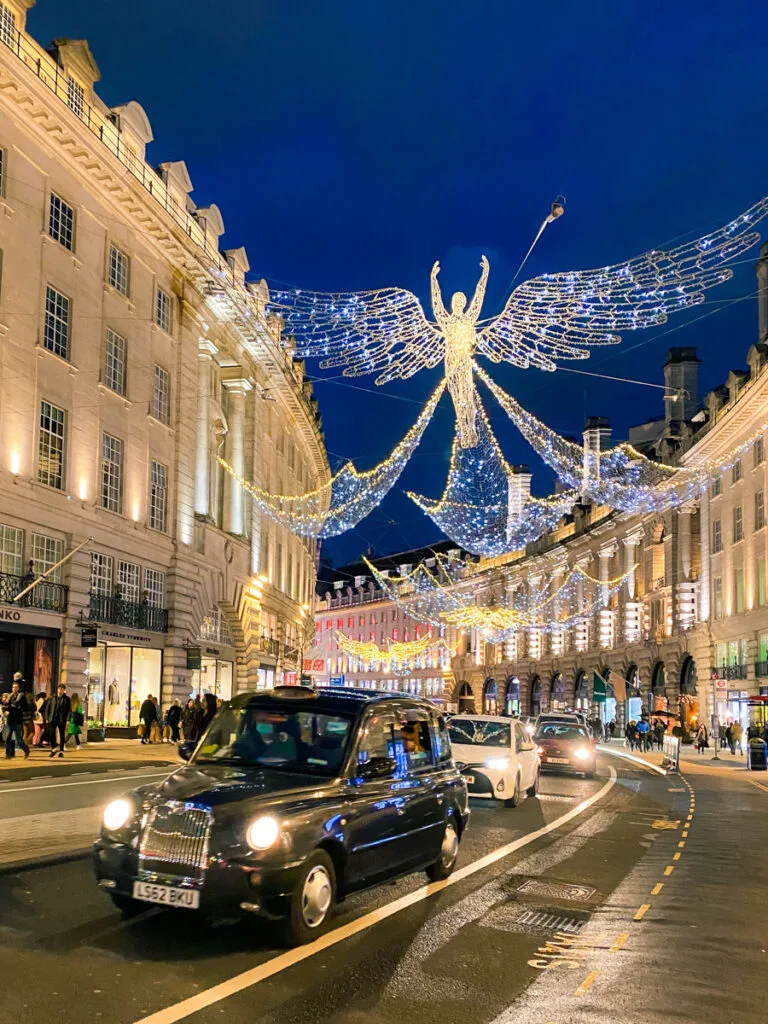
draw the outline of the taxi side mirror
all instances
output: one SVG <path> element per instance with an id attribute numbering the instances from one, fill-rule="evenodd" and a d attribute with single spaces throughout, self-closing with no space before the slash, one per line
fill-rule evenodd
<path id="1" fill-rule="evenodd" d="M 370 759 L 366 762 L 358 766 L 357 774 L 359 778 L 366 780 L 388 778 L 394 776 L 397 770 L 397 764 L 395 760 L 389 757 L 375 757 Z"/>
<path id="2" fill-rule="evenodd" d="M 186 741 L 178 744 L 177 748 L 180 758 L 185 761 L 189 761 L 194 751 L 196 744 L 191 741 Z"/>

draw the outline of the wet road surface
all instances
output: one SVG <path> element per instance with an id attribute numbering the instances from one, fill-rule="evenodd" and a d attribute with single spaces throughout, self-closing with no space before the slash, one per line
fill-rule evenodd
<path id="1" fill-rule="evenodd" d="M 205 1024 L 221 1020 L 278 1024 L 402 1024 L 407 1015 L 424 1024 L 560 1024 L 764 1021 L 768 987 L 761 870 L 768 788 L 710 770 L 666 777 L 618 758 L 603 755 L 595 781 L 545 775 L 540 796 L 513 810 L 476 801 L 456 872 L 445 887 L 426 889 L 423 876 L 411 876 L 349 899 L 338 910 L 331 930 L 321 942 L 288 953 L 275 944 L 269 925 L 256 920 L 208 922 L 187 911 L 148 910 L 138 918 L 123 920 L 94 882 L 86 860 L 0 876 L 0 956 L 3 967 L 3 1020 L 110 1021 L 116 1024 Z"/>

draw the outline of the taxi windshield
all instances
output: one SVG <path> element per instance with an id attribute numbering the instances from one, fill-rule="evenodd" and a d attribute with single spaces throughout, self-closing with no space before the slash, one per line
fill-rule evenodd
<path id="1" fill-rule="evenodd" d="M 510 726 L 505 722 L 480 721 L 455 717 L 451 719 L 448 724 L 451 743 L 458 745 L 470 745 L 500 747 L 509 747 L 511 743 Z"/>
<path id="2" fill-rule="evenodd" d="M 589 737 L 584 729 L 574 724 L 552 721 L 541 723 L 534 737 L 537 740 L 547 739 L 564 740 L 575 740 L 588 741 Z"/>
<path id="3" fill-rule="evenodd" d="M 223 707 L 213 720 L 191 760 L 195 763 L 230 763 L 275 768 L 287 771 L 306 772 L 328 777 L 335 777 L 341 769 L 352 729 L 352 719 L 340 714 L 329 714 L 303 708 L 276 709 L 274 705 L 264 706 L 251 704 L 243 708 Z"/>

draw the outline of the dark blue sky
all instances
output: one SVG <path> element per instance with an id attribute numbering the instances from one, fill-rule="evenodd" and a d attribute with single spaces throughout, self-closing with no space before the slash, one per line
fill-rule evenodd
<path id="1" fill-rule="evenodd" d="M 110 105 L 135 99 L 145 105 L 155 132 L 151 160 L 185 159 L 199 204 L 219 203 L 227 229 L 224 246 L 246 245 L 254 276 L 325 290 L 350 290 L 400 284 L 427 298 L 430 266 L 440 258 L 444 289 L 473 289 L 481 251 L 492 260 L 485 316 L 497 312 L 519 262 L 556 194 L 567 196 L 566 215 L 546 232 L 524 275 L 600 266 L 624 259 L 687 232 L 691 238 L 721 225 L 768 192 L 768 38 L 764 7 L 753 0 L 703 0 L 694 5 L 641 0 L 521 3 L 510 0 L 158 0 L 40 0 L 29 16 L 30 31 L 43 43 L 56 36 L 87 37 L 103 74 L 100 94 Z M 582 369 L 658 381 L 668 345 L 696 345 L 702 358 L 702 392 L 721 382 L 730 366 L 742 366 L 747 348 L 756 338 L 756 300 L 747 299 L 673 333 L 665 332 L 755 290 L 752 259 L 735 268 L 735 279 L 707 296 L 715 301 L 662 328 L 625 336 L 622 345 L 576 365 Z M 413 421 L 438 371 L 370 392 L 370 378 L 317 385 L 333 465 L 344 455 L 364 469 L 386 455 Z M 529 409 L 563 432 L 579 433 L 586 413 L 610 415 L 617 434 L 662 409 L 659 391 L 559 372 L 553 375 L 502 367 L 492 371 Z M 432 542 L 438 532 L 404 495 L 395 492 L 356 531 L 326 545 L 339 562 L 371 544 L 381 552 Z M 406 486 L 436 497 L 444 484 L 454 418 L 446 401 L 401 481 Z M 486 401 L 510 462 L 531 461 L 536 491 L 546 491 L 551 480 Z"/>

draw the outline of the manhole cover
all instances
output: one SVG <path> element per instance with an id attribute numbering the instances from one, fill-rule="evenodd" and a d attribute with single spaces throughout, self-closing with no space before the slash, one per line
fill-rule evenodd
<path id="1" fill-rule="evenodd" d="M 576 901 L 583 902 L 588 900 L 595 894 L 596 889 L 580 885 L 555 882 L 545 882 L 531 879 L 518 888 L 518 892 L 522 893 L 528 896 L 541 897 L 566 901 Z"/>

